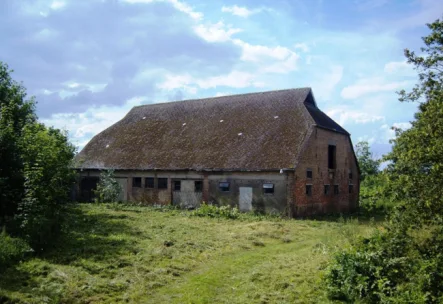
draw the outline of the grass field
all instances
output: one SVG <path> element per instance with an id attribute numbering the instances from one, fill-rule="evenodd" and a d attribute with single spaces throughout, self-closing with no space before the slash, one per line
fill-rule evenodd
<path id="1" fill-rule="evenodd" d="M 192 216 L 190 212 L 175 210 L 157 210 L 152 208 L 115 205 L 92 205 L 82 204 L 70 207 L 64 228 L 65 233 L 56 248 L 8 269 L 0 278 L 0 303 L 211 303 L 321 303 L 328 302 L 321 284 L 321 275 L 333 253 L 338 249 L 349 245 L 349 241 L 361 235 L 367 235 L 374 228 L 374 224 L 360 223 L 356 220 L 331 220 L 327 221 L 299 220 L 287 220 L 249 216 L 234 220 Z"/>

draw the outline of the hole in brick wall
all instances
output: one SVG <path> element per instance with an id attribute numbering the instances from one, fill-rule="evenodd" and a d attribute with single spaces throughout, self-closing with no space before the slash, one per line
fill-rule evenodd
<path id="1" fill-rule="evenodd" d="M 324 193 L 325 195 L 329 195 L 330 191 L 330 185 L 324 185 Z"/>
<path id="2" fill-rule="evenodd" d="M 339 194 L 339 185 L 334 185 L 334 194 L 337 195 Z"/>
<path id="3" fill-rule="evenodd" d="M 328 145 L 328 168 L 331 169 L 336 169 L 336 146 L 332 145 Z"/>

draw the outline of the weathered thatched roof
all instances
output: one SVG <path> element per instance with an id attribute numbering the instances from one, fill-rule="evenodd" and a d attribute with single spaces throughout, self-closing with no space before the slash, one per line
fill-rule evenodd
<path id="1" fill-rule="evenodd" d="M 294 89 L 256 93 L 165 103 L 153 104 L 134 107 L 123 119 L 94 137 L 76 157 L 80 168 L 99 169 L 110 168 L 119 169 L 206 170 L 276 170 L 294 168 L 303 144 L 315 125 L 347 134 L 347 132 L 321 111 L 317 107 L 310 88 Z"/>

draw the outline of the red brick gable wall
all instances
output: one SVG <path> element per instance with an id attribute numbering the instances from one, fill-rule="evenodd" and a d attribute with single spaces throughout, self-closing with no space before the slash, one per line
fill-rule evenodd
<path id="1" fill-rule="evenodd" d="M 295 173 L 294 196 L 294 210 L 297 216 L 345 212 L 351 212 L 356 210 L 358 206 L 359 186 L 359 177 L 357 164 L 355 159 L 351 141 L 348 135 L 319 128 L 315 128 L 307 142 L 305 150 L 301 153 Z M 336 170 L 329 170 L 328 165 L 328 145 L 336 145 Z M 306 194 L 306 185 L 311 185 L 312 194 L 310 196 Z M 324 185 L 329 185 L 329 194 L 325 195 L 324 190 Z M 307 169 L 312 170 L 312 178 L 307 178 Z M 338 185 L 338 194 L 334 193 L 334 185 Z M 349 185 L 353 185 L 352 193 L 349 193 Z M 352 173 L 352 179 L 349 178 L 349 169 Z"/>

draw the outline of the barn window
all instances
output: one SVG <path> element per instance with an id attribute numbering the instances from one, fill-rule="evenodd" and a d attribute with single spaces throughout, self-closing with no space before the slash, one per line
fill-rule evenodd
<path id="1" fill-rule="evenodd" d="M 349 192 L 350 194 L 353 193 L 353 186 L 351 183 L 349 186 Z"/>
<path id="2" fill-rule="evenodd" d="M 181 191 L 181 181 L 174 181 L 173 183 L 174 187 L 174 191 Z"/>
<path id="3" fill-rule="evenodd" d="M 312 178 L 313 176 L 313 174 L 312 169 L 307 169 L 306 173 L 306 177 L 308 178 Z"/>
<path id="4" fill-rule="evenodd" d="M 350 180 L 354 179 L 353 178 L 353 175 L 352 170 L 349 170 L 349 171 L 348 175 Z"/>
<path id="5" fill-rule="evenodd" d="M 336 169 L 336 146 L 334 145 L 328 145 L 328 168 L 331 169 Z"/>
<path id="6" fill-rule="evenodd" d="M 306 185 L 306 195 L 308 196 L 312 196 L 312 185 Z"/>
<path id="7" fill-rule="evenodd" d="M 149 177 L 145 178 L 145 187 L 148 188 L 153 189 L 154 187 L 154 178 L 152 177 Z"/>
<path id="8" fill-rule="evenodd" d="M 339 185 L 334 185 L 334 194 L 337 195 L 339 194 Z"/>
<path id="9" fill-rule="evenodd" d="M 141 187 L 141 181 L 142 181 L 141 177 L 134 177 L 132 180 L 132 187 L 139 188 Z"/>
<path id="10" fill-rule="evenodd" d="M 195 192 L 202 192 L 203 186 L 203 182 L 201 181 L 196 181 L 195 180 L 194 185 Z"/>
<path id="11" fill-rule="evenodd" d="M 230 190 L 230 183 L 226 182 L 221 182 L 220 181 L 219 186 L 220 191 L 225 192 L 231 191 Z"/>
<path id="12" fill-rule="evenodd" d="M 274 184 L 270 183 L 264 183 L 263 186 L 263 190 L 264 194 L 274 194 Z"/>
<path id="13" fill-rule="evenodd" d="M 168 187 L 168 178 L 158 178 L 158 189 L 167 189 Z"/>
<path id="14" fill-rule="evenodd" d="M 330 189 L 330 185 L 328 184 L 326 185 L 324 185 L 324 195 L 329 195 Z"/>

